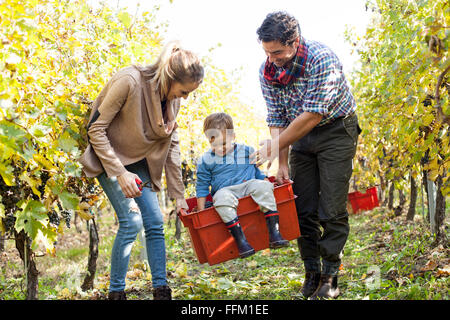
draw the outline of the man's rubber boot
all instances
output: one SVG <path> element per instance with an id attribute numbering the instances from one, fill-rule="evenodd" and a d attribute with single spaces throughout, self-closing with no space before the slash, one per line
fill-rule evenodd
<path id="1" fill-rule="evenodd" d="M 240 224 L 237 216 L 236 218 L 229 222 L 225 224 L 227 228 L 235 240 L 239 251 L 239 254 L 240 258 L 245 258 L 254 254 L 255 252 L 254 248 L 249 244 L 247 240 Z"/>
<path id="2" fill-rule="evenodd" d="M 321 273 L 317 272 L 306 272 L 303 286 L 301 292 L 305 298 L 310 298 L 308 297 L 312 296 L 319 286 Z"/>
<path id="3" fill-rule="evenodd" d="M 289 245 L 289 241 L 288 241 L 284 239 L 279 231 L 279 213 L 276 211 L 269 211 L 265 213 L 266 222 L 269 234 L 269 247 L 273 249 L 290 246 Z"/>
<path id="4" fill-rule="evenodd" d="M 338 276 L 326 275 L 322 274 L 320 277 L 320 281 L 319 285 L 317 289 L 311 297 L 310 299 L 313 300 L 330 299 L 334 299 L 338 297 L 340 293 L 337 280 Z"/>

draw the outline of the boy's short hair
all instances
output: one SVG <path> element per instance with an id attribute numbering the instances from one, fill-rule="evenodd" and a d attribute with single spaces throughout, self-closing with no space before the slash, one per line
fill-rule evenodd
<path id="1" fill-rule="evenodd" d="M 234 130 L 234 128 L 233 121 L 231 116 L 223 112 L 216 112 L 218 113 L 213 113 L 207 116 L 204 121 L 203 128 L 203 132 L 207 135 L 207 131 L 212 129 L 221 130 Z"/>

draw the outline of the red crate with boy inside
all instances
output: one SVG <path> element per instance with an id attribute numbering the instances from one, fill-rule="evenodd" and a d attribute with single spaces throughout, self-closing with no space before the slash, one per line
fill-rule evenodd
<path id="1" fill-rule="evenodd" d="M 298 238 L 300 234 L 291 182 L 276 187 L 274 180 L 265 176 L 255 165 L 250 163 L 249 155 L 253 153 L 252 147 L 241 144 L 234 143 L 234 131 L 232 118 L 224 113 L 215 113 L 208 116 L 205 120 L 203 129 L 211 145 L 211 149 L 204 153 L 198 162 L 197 171 L 196 197 L 187 200 L 191 212 L 181 212 L 180 217 L 185 226 L 189 228 L 190 235 L 198 258 L 200 263 L 207 262 L 211 265 L 239 257 L 243 258 L 253 255 L 256 251 L 268 248 L 274 249 L 289 246 L 289 241 Z"/>

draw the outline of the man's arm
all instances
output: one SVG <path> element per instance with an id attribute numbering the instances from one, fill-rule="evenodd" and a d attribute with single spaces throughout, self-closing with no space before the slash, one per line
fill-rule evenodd
<path id="1" fill-rule="evenodd" d="M 292 121 L 288 127 L 280 133 L 276 139 L 278 140 L 273 142 L 278 143 L 280 151 L 280 158 L 281 156 L 281 150 L 286 149 L 292 144 L 296 141 L 300 139 L 310 132 L 313 128 L 317 126 L 322 119 L 324 115 L 318 113 L 304 112 Z"/>
<path id="2" fill-rule="evenodd" d="M 304 112 L 291 122 L 288 127 L 280 132 L 277 137 L 265 141 L 261 143 L 262 147 L 251 155 L 251 163 L 255 163 L 258 167 L 266 161 L 272 161 L 279 156 L 281 157 L 280 164 L 287 165 L 288 154 L 289 146 L 306 135 L 308 133 L 320 122 L 323 116 L 321 114 L 308 112 Z"/>
<path id="3" fill-rule="evenodd" d="M 279 154 L 278 167 L 277 171 L 276 178 L 278 184 L 282 184 L 284 181 L 289 180 L 288 155 L 289 157 L 289 147 L 286 148 L 280 149 L 278 150 Z M 287 128 L 283 127 L 270 127 L 270 132 L 272 139 L 274 139 L 278 138 L 281 133 Z M 269 168 L 271 164 L 272 163 L 269 163 Z"/>
<path id="4" fill-rule="evenodd" d="M 285 148 L 282 148 L 284 149 L 279 148 L 279 164 L 282 165 L 287 165 L 288 163 L 288 161 L 289 147 Z M 272 139 L 278 138 L 281 133 L 288 128 L 280 127 L 270 127 L 270 132 Z"/>
<path id="5" fill-rule="evenodd" d="M 270 128 L 270 132 L 272 137 L 272 146 L 276 146 L 278 143 L 279 161 L 279 166 L 276 177 L 279 184 L 280 184 L 289 179 L 289 169 L 288 165 L 289 149 L 290 145 L 303 137 L 313 129 L 321 120 L 323 116 L 316 113 L 304 112 L 293 121 L 287 128 L 273 127 Z M 272 158 L 277 155 L 272 155 L 271 158 Z"/>

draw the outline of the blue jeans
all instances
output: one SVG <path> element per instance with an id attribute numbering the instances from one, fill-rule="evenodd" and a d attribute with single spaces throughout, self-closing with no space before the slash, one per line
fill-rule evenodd
<path id="1" fill-rule="evenodd" d="M 166 277 L 166 259 L 163 217 L 158 203 L 157 193 L 146 187 L 142 191 L 142 196 L 132 199 L 125 197 L 115 176 L 109 179 L 104 172 L 97 177 L 99 182 L 110 201 L 118 217 L 119 226 L 112 250 L 111 261 L 110 284 L 109 291 L 124 291 L 125 287 L 125 280 L 132 246 L 139 232 L 144 226 L 147 251 L 148 258 L 152 276 L 152 284 L 154 288 L 167 284 Z M 146 159 L 126 166 L 127 170 L 138 175 L 144 183 L 150 179 Z"/>

